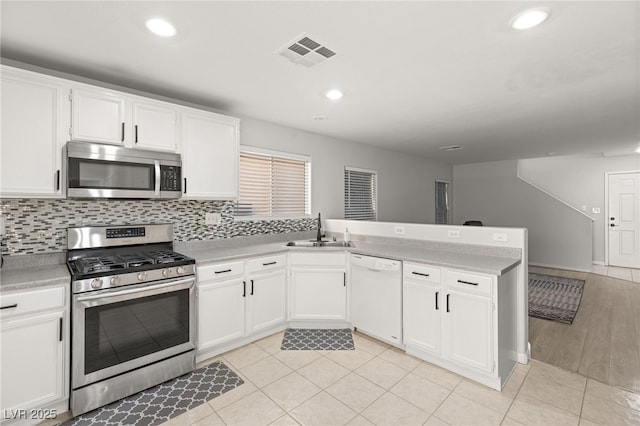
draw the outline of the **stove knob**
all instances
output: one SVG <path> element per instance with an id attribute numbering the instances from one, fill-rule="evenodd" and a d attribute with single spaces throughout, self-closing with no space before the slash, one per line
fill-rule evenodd
<path id="1" fill-rule="evenodd" d="M 122 279 L 118 276 L 114 276 L 110 278 L 110 283 L 112 286 L 116 286 L 120 284 L 121 280 Z"/>
<path id="2" fill-rule="evenodd" d="M 176 272 L 179 276 L 180 275 L 185 273 L 185 268 L 181 266 L 180 266 L 176 268 Z"/>
<path id="3" fill-rule="evenodd" d="M 163 269 L 162 273 L 163 277 L 169 277 L 171 274 L 172 270 L 169 268 L 165 269 Z"/>
<path id="4" fill-rule="evenodd" d="M 137 274 L 137 278 L 139 281 L 143 281 L 147 279 L 147 272 L 141 272 Z"/>
<path id="5" fill-rule="evenodd" d="M 94 289 L 98 289 L 102 287 L 103 283 L 102 279 L 98 278 L 96 278 L 92 280 L 90 286 Z"/>

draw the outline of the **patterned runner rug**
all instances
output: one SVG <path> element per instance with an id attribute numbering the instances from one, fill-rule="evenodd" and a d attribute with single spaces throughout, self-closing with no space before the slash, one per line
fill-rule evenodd
<path id="1" fill-rule="evenodd" d="M 567 324 L 572 324 L 580 305 L 585 281 L 577 279 L 559 277 L 533 273 L 529 273 L 529 316 L 542 319 L 551 320 Z"/>
<path id="2" fill-rule="evenodd" d="M 355 349 L 350 329 L 286 329 L 281 348 L 283 350 L 353 350 Z"/>
<path id="3" fill-rule="evenodd" d="M 244 383 L 237 375 L 221 362 L 217 361 L 190 373 L 168 381 L 64 422 L 62 426 L 134 425 L 139 426 L 158 425 L 189 410 L 229 391 Z"/>

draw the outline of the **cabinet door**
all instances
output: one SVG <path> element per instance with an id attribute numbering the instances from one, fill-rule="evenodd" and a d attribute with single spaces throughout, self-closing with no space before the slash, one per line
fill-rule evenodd
<path id="1" fill-rule="evenodd" d="M 251 276 L 249 282 L 247 282 L 248 303 L 248 315 L 247 332 L 250 333 L 256 332 L 286 321 L 286 275 L 285 270 L 280 270 L 274 272 Z"/>
<path id="2" fill-rule="evenodd" d="M 183 199 L 235 199 L 238 195 L 239 130 L 237 119 L 225 118 L 216 114 L 194 113 L 181 113 L 183 174 L 185 181 L 183 187 Z"/>
<path id="3" fill-rule="evenodd" d="M 483 372 L 492 373 L 494 368 L 493 363 L 493 311 L 491 298 L 472 294 L 454 291 L 447 291 L 445 298 L 444 327 L 445 339 L 445 355 L 450 359 L 463 365 Z"/>
<path id="4" fill-rule="evenodd" d="M 441 355 L 441 327 L 442 297 L 440 287 L 429 283 L 410 280 L 405 279 L 403 283 L 403 327 L 404 341 L 405 345 L 412 346 L 432 353 L 437 355 Z"/>
<path id="5" fill-rule="evenodd" d="M 177 146 L 178 130 L 177 123 L 178 119 L 177 109 L 166 106 L 161 103 L 134 101 L 132 105 L 133 117 L 133 144 L 135 148 L 171 151 L 177 151 Z"/>
<path id="6" fill-rule="evenodd" d="M 77 140 L 119 144 L 123 146 L 125 139 L 132 139 L 130 133 L 132 128 L 126 129 L 125 102 L 125 97 L 121 96 L 115 92 L 104 90 L 72 89 L 72 139 Z"/>
<path id="7" fill-rule="evenodd" d="M 292 296 L 292 306 L 291 311 L 292 319 L 346 319 L 346 297 L 345 274 L 344 270 L 301 268 L 292 268 L 291 273 L 292 282 L 291 286 Z"/>
<path id="8" fill-rule="evenodd" d="M 63 313 L 59 312 L 13 320 L 3 320 L 0 330 L 0 336 L 2 343 L 0 364 L 2 373 L 0 406 L 3 410 L 36 408 L 65 397 L 64 392 L 65 387 L 63 379 L 64 367 L 64 350 L 61 335 L 61 321 L 63 321 Z"/>
<path id="9" fill-rule="evenodd" d="M 2 79 L 1 123 L 0 192 L 2 197 L 59 197 L 63 196 L 61 176 L 61 155 L 68 129 L 69 118 L 65 95 L 67 91 L 63 86 L 46 78 L 34 77 L 29 73 L 3 68 Z"/>
<path id="10" fill-rule="evenodd" d="M 245 312 L 244 282 L 240 279 L 234 279 L 220 282 L 198 283 L 198 350 L 201 351 L 213 346 L 244 336 Z"/>

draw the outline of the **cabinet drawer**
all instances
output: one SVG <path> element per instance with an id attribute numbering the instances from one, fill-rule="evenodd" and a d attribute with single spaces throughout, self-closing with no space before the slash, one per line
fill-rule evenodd
<path id="1" fill-rule="evenodd" d="M 56 287 L 44 289 L 12 292 L 7 292 L 0 295 L 0 307 L 4 309 L 0 310 L 2 318 L 5 318 L 38 311 L 49 310 L 64 309 L 65 305 L 65 292 L 63 287 Z"/>
<path id="2" fill-rule="evenodd" d="M 433 283 L 440 283 L 441 275 L 440 268 L 419 264 L 415 264 L 411 263 L 403 262 L 403 275 L 405 279 L 412 279 L 421 281 L 425 281 Z"/>
<path id="3" fill-rule="evenodd" d="M 492 295 L 492 285 L 493 279 L 491 276 L 475 274 L 466 272 L 451 270 L 446 270 L 446 284 L 448 288 L 470 293 L 489 295 Z"/>
<path id="4" fill-rule="evenodd" d="M 200 282 L 216 280 L 225 280 L 229 278 L 241 276 L 244 274 L 244 261 L 238 261 L 236 262 L 221 263 L 202 266 L 197 266 L 198 278 Z"/>
<path id="5" fill-rule="evenodd" d="M 251 259 L 247 261 L 247 270 L 249 273 L 254 272 L 265 271 L 273 269 L 281 268 L 286 266 L 286 255 L 282 254 L 280 255 L 266 256 L 261 258 Z"/>
<path id="6" fill-rule="evenodd" d="M 340 253 L 328 253 L 308 252 L 303 253 L 290 253 L 291 264 L 294 265 L 327 266 L 336 266 L 344 268 L 346 263 L 346 256 L 344 252 Z"/>

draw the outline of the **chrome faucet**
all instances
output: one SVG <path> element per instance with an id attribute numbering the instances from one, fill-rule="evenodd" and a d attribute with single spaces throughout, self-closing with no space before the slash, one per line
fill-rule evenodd
<path id="1" fill-rule="evenodd" d="M 317 234 L 316 239 L 318 242 L 322 240 L 322 232 L 321 219 L 321 215 L 322 214 L 318 213 L 317 226 Z"/>

